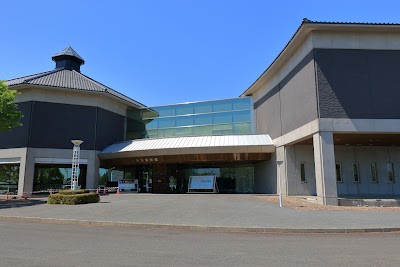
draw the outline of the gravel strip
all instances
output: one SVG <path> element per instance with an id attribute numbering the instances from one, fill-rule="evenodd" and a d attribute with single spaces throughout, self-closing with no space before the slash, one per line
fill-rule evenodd
<path id="1" fill-rule="evenodd" d="M 400 207 L 389 207 L 363 206 L 357 207 L 359 206 L 326 206 L 315 203 L 311 200 L 307 200 L 307 198 L 295 197 L 283 197 L 283 201 L 282 203 L 283 207 L 290 208 L 290 209 L 306 211 L 312 210 L 335 211 L 400 211 Z M 255 196 L 256 198 L 264 200 L 272 203 L 279 204 L 279 196 Z"/>

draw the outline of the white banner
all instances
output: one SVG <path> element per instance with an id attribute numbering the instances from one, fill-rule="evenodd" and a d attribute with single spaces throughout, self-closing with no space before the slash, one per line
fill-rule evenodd
<path id="1" fill-rule="evenodd" d="M 138 180 L 136 179 L 132 180 L 119 180 L 118 183 L 119 190 L 129 191 L 133 190 L 137 190 L 138 189 L 137 184 Z"/>
<path id="2" fill-rule="evenodd" d="M 215 176 L 191 176 L 190 179 L 189 189 L 214 189 Z"/>

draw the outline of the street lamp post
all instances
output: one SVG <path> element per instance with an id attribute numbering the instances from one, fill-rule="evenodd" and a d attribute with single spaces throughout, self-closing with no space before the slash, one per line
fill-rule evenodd
<path id="1" fill-rule="evenodd" d="M 281 209 L 282 206 L 282 186 L 281 182 L 280 167 L 283 162 L 284 161 L 276 161 L 276 162 L 278 166 L 278 175 L 279 191 L 279 205 Z"/>
<path id="2" fill-rule="evenodd" d="M 71 140 L 71 141 L 74 145 L 73 149 L 72 166 L 71 185 L 71 190 L 75 191 L 76 190 L 78 189 L 78 173 L 79 169 L 80 151 L 80 145 L 84 142 L 81 140 Z"/>

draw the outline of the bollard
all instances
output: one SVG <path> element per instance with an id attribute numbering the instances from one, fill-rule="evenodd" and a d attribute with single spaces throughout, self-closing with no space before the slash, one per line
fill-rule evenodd
<path id="1" fill-rule="evenodd" d="M 6 200 L 9 200 L 8 190 L 6 193 Z"/>
<path id="2" fill-rule="evenodd" d="M 96 194 L 99 194 L 99 188 L 96 189 Z"/>
<path id="3" fill-rule="evenodd" d="M 104 188 L 104 194 L 106 194 L 106 188 Z"/>
<path id="4" fill-rule="evenodd" d="M 120 194 L 120 190 L 118 186 L 117 191 L 116 195 L 117 194 Z"/>
<path id="5" fill-rule="evenodd" d="M 24 200 L 27 200 L 27 194 L 28 193 L 24 192 Z"/>
<path id="6" fill-rule="evenodd" d="M 50 194 L 51 196 L 52 194 L 52 190 L 49 190 Z"/>

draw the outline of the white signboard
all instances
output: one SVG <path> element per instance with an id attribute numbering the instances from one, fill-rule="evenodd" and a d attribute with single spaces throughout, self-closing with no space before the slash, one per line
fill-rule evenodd
<path id="1" fill-rule="evenodd" d="M 190 177 L 189 186 L 189 190 L 192 189 L 209 189 L 214 190 L 215 188 L 215 176 L 192 176 Z"/>
<path id="2" fill-rule="evenodd" d="M 138 189 L 138 185 L 137 187 L 138 180 L 136 179 L 132 179 L 134 180 L 119 180 L 118 183 L 119 190 L 128 191 L 137 191 Z"/>

